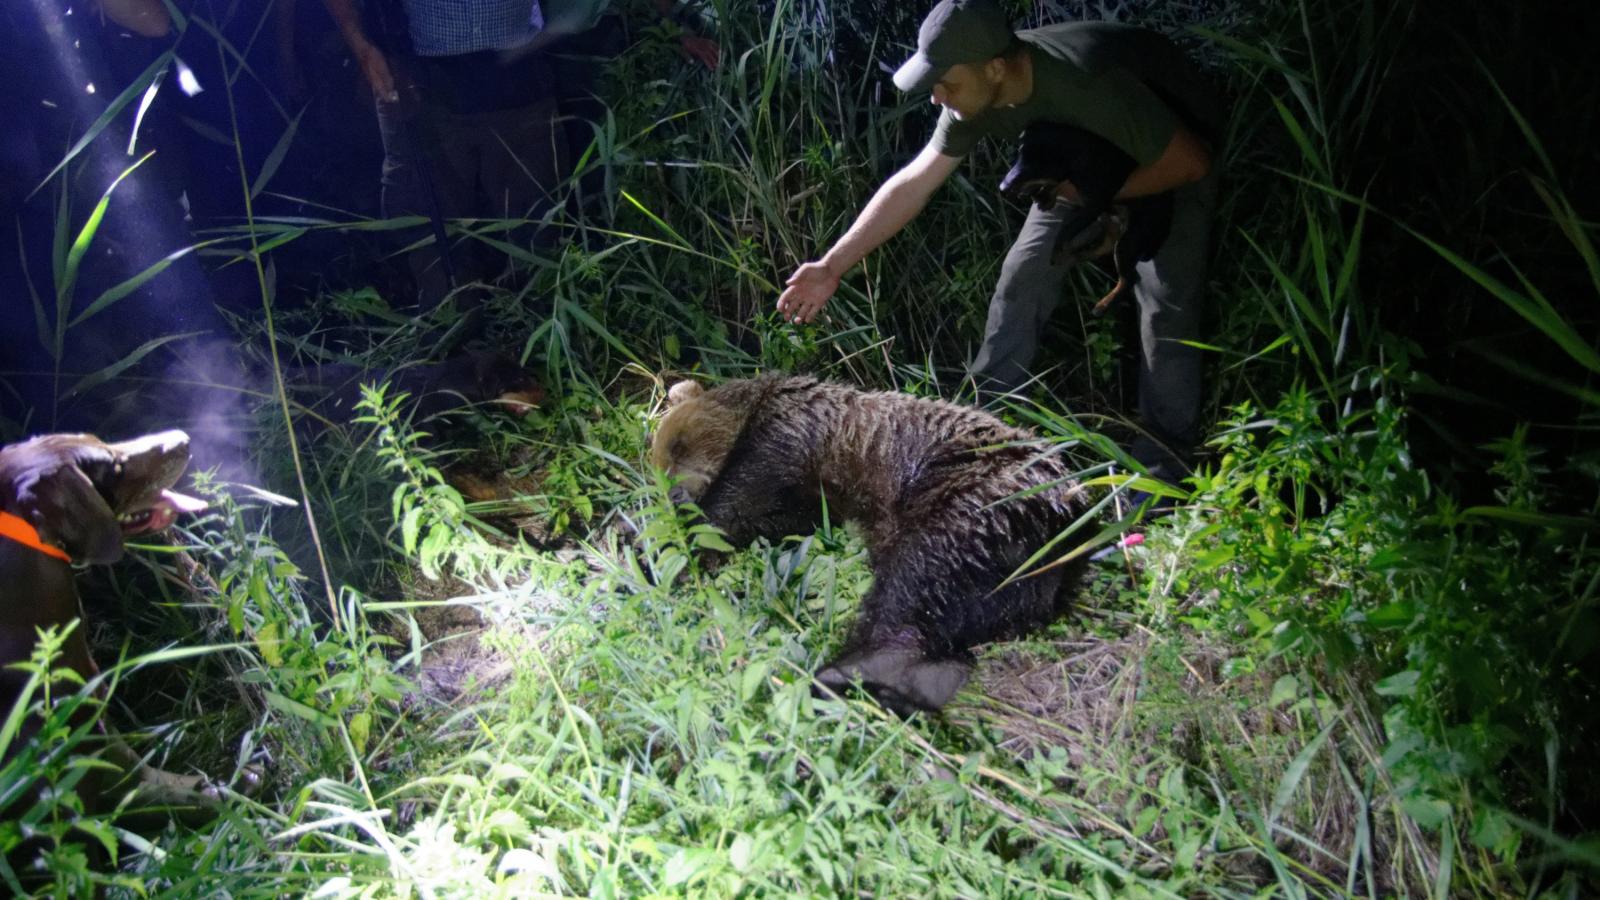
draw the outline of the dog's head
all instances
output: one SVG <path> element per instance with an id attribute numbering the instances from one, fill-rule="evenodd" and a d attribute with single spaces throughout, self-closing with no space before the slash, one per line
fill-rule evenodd
<path id="1" fill-rule="evenodd" d="M 167 528 L 180 513 L 204 510 L 205 502 L 171 490 L 189 462 L 189 438 L 183 431 L 172 430 L 117 443 L 106 443 L 88 434 L 55 434 L 0 448 L 0 507 L 31 522 L 43 540 L 67 552 L 75 562 L 108 563 L 121 558 L 125 538 Z"/>
<path id="2" fill-rule="evenodd" d="M 447 364 L 461 367 L 469 371 L 473 394 L 467 398 L 475 403 L 492 402 L 513 413 L 525 413 L 540 406 L 545 400 L 545 391 L 534 375 L 509 355 L 498 352 L 480 352 L 466 355 Z"/>

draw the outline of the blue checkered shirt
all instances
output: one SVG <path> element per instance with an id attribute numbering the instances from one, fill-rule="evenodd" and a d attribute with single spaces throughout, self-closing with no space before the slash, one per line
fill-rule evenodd
<path id="1" fill-rule="evenodd" d="M 419 56 L 447 56 L 485 50 L 503 50 L 515 48 L 525 43 L 545 27 L 539 0 L 403 0 L 414 50 Z"/>

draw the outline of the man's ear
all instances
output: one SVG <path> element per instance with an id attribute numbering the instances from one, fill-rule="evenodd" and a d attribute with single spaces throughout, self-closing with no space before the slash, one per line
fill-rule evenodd
<path id="1" fill-rule="evenodd" d="M 987 82 L 992 85 L 998 85 L 1005 79 L 1008 67 L 1007 59 L 998 56 L 989 60 L 984 64 L 983 73 Z"/>
<path id="2" fill-rule="evenodd" d="M 123 555 L 122 531 L 113 512 L 85 474 L 74 465 L 64 464 L 52 470 L 37 472 L 18 486 L 18 500 L 26 515 L 44 540 L 65 550 L 74 562 L 96 564 L 115 562 Z"/>

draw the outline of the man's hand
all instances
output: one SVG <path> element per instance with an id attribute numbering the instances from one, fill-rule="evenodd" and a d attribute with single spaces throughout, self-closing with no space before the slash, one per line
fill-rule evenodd
<path id="1" fill-rule="evenodd" d="M 393 75 L 384 55 L 375 45 L 368 43 L 354 51 L 357 62 L 378 101 L 392 103 L 399 100 Z"/>
<path id="2" fill-rule="evenodd" d="M 161 38 L 171 30 L 171 21 L 167 11 L 161 0 L 100 0 L 97 4 L 102 20 L 109 18 L 112 22 L 141 36 L 149 38 Z"/>
<path id="3" fill-rule="evenodd" d="M 1082 200 L 1079 190 L 1070 180 L 1064 180 L 1055 185 L 1052 199 L 1059 199 L 1075 205 L 1081 204 Z"/>
<path id="4" fill-rule="evenodd" d="M 718 68 L 720 59 L 720 48 L 715 40 L 691 34 L 684 34 L 680 40 L 680 44 L 685 54 L 701 63 L 709 70 L 714 71 Z"/>
<path id="5" fill-rule="evenodd" d="M 786 282 L 786 288 L 777 300 L 777 309 L 784 318 L 795 323 L 808 323 L 821 311 L 840 286 L 840 276 L 834 273 L 826 263 L 818 261 L 805 263 L 797 269 Z"/>

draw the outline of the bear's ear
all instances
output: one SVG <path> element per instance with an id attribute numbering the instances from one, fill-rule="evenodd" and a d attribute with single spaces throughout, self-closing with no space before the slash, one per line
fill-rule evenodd
<path id="1" fill-rule="evenodd" d="M 675 384 L 668 390 L 668 406 L 672 407 L 703 394 L 705 389 L 697 382 L 685 380 Z"/>

